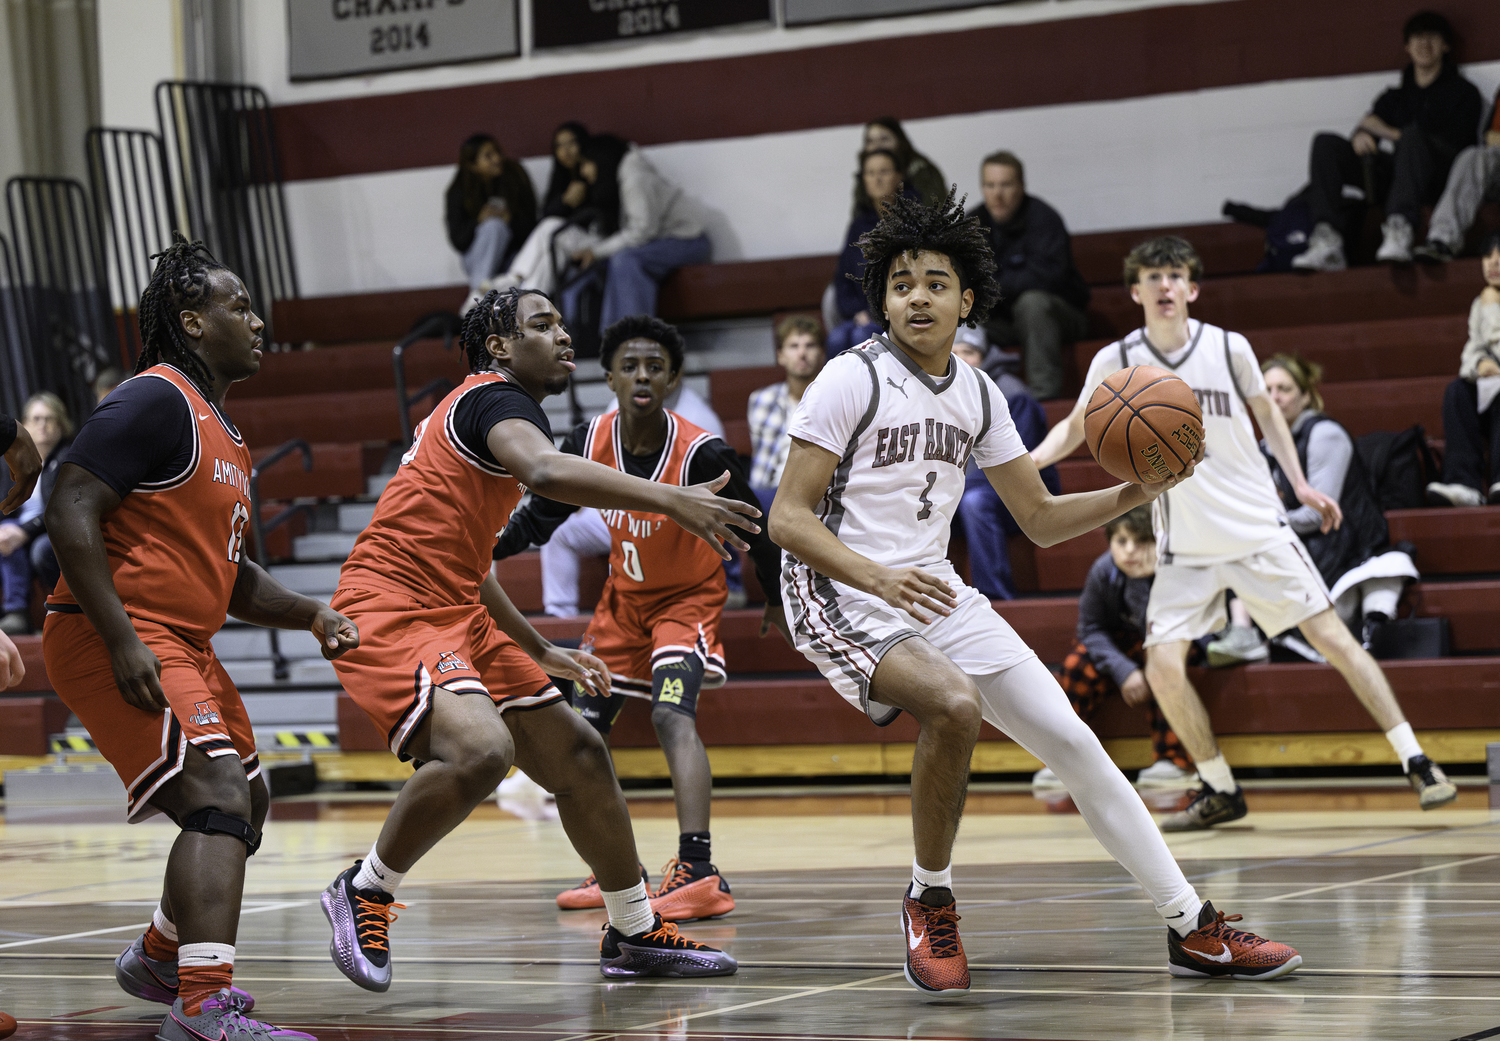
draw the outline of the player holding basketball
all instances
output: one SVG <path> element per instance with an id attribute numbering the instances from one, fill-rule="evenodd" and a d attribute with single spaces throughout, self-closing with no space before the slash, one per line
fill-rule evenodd
<path id="1" fill-rule="evenodd" d="M 607 668 L 590 654 L 553 647 L 518 612 L 490 573 L 492 547 L 526 489 L 577 504 L 660 513 L 717 549 L 721 539 L 743 548 L 729 524 L 756 531 L 757 508 L 716 496 L 725 479 L 690 487 L 653 483 L 557 450 L 540 401 L 565 389 L 573 369 L 571 341 L 551 300 L 539 291 L 513 289 L 488 293 L 468 314 L 461 333 L 472 373 L 427 417 L 344 566 L 334 602 L 363 628 L 361 648 L 335 663 L 345 687 L 402 758 L 420 765 L 401 790 L 369 855 L 340 874 L 321 897 L 334 933 L 330 951 L 340 971 L 366 990 L 385 991 L 392 977 L 388 930 L 397 886 L 418 860 L 494 791 L 513 763 L 555 796 L 560 817 L 571 842 L 597 877 L 610 918 L 599 952 L 601 973 L 609 977 L 728 975 L 737 969 L 732 957 L 685 938 L 653 912 L 639 869 L 628 812 L 605 745 L 595 730 L 570 708 L 548 675 L 574 680 L 604 697 L 610 688 Z"/>
<path id="2" fill-rule="evenodd" d="M 967 990 L 970 981 L 952 892 L 951 852 L 964 803 L 970 762 L 983 717 L 1037 756 L 1062 779 L 1097 839 L 1140 881 L 1168 926 L 1169 969 L 1179 975 L 1267 979 L 1293 970 L 1302 960 L 1292 948 L 1232 928 L 1186 881 L 1136 792 L 1071 707 L 1054 677 L 976 589 L 963 585 L 946 557 L 952 516 L 964 490 L 966 461 L 973 456 L 1027 536 L 1046 546 L 1075 536 L 1158 496 L 1193 472 L 1155 486 L 1124 485 L 1085 494 L 1051 496 L 1016 432 L 1001 393 L 984 373 L 950 357 L 959 322 L 982 322 L 1000 293 L 988 237 L 950 197 L 938 208 L 898 197 L 861 243 L 867 263 L 863 284 L 872 312 L 882 314 L 888 331 L 831 361 L 807 390 L 790 427 L 792 447 L 770 516 L 772 537 L 786 549 L 782 582 L 796 643 L 845 699 L 883 726 L 907 710 L 921 727 L 912 770 L 913 876 L 902 903 L 907 979 L 924 991 Z"/>
<path id="3" fill-rule="evenodd" d="M 163 893 L 151 926 L 115 962 L 120 987 L 135 996 L 172 1005 L 156 1037 L 165 1041 L 254 1041 L 311 1037 L 245 1018 L 254 999 L 231 985 L 246 860 L 260 844 L 269 798 L 244 704 L 209 642 L 228 614 L 259 625 L 310 630 L 319 637 L 325 658 L 335 658 L 359 642 L 354 624 L 318 601 L 285 589 L 242 553 L 249 518 L 251 454 L 222 409 L 229 387 L 259 370 L 262 329 L 241 280 L 202 249 L 179 238 L 158 259 L 138 310 L 143 345 L 136 372 L 85 421 L 59 474 L 46 519 L 63 575 L 49 602 L 43 640 L 48 676 L 125 784 L 132 824 L 163 812 L 182 829 L 169 854 Z"/>
<path id="4" fill-rule="evenodd" d="M 1125 259 L 1124 282 L 1145 313 L 1145 326 L 1096 354 L 1075 408 L 1031 454 L 1036 466 L 1046 466 L 1069 455 L 1083 440 L 1085 413 L 1095 389 L 1113 372 L 1142 363 L 1174 371 L 1192 388 L 1202 408 L 1207 452 L 1196 479 L 1159 497 L 1153 510 L 1159 559 L 1147 611 L 1146 678 L 1167 719 L 1196 762 L 1204 786 L 1187 809 L 1162 821 L 1165 831 L 1202 829 L 1244 817 L 1245 798 L 1218 746 L 1202 701 L 1186 676 L 1185 661 L 1191 642 L 1224 626 L 1224 591 L 1231 588 L 1268 636 L 1298 627 L 1311 644 L 1339 671 L 1395 749 L 1424 810 L 1444 805 L 1458 795 L 1440 767 L 1425 756 L 1381 669 L 1338 618 L 1322 578 L 1290 525 L 1250 423 L 1252 414 L 1301 502 L 1321 513 L 1325 532 L 1342 522 L 1338 503 L 1308 485 L 1284 417 L 1271 401 L 1252 349 L 1243 336 L 1189 318 L 1188 306 L 1198 298 L 1201 262 L 1188 241 L 1170 235 L 1138 245 Z"/>
<path id="5" fill-rule="evenodd" d="M 668 921 L 725 915 L 736 906 L 730 888 L 711 861 L 710 813 L 712 780 L 708 758 L 695 724 L 699 690 L 719 687 L 726 681 L 719 628 L 727 591 L 722 562 L 709 546 L 658 514 L 608 509 L 603 515 L 612 537 L 610 574 L 583 641 L 609 668 L 612 687 L 605 700 L 585 693 L 573 705 L 607 740 L 628 696 L 651 700 L 653 726 L 668 762 L 680 831 L 677 859 L 669 863 L 652 905 Z M 672 485 L 706 483 L 727 470 L 732 476 L 721 495 L 748 500 L 755 496 L 731 447 L 663 406 L 680 382 L 685 347 L 678 330 L 658 318 L 634 315 L 614 323 L 603 333 L 600 359 L 620 407 L 578 427 L 563 441 L 562 450 L 645 479 Z M 498 560 L 545 541 L 578 507 L 535 496 L 511 518 L 493 553 Z M 779 587 L 780 551 L 763 532 L 747 538 L 758 577 L 768 597 L 763 623 L 786 632 Z M 596 878 L 592 876 L 556 897 L 560 908 L 604 907 Z"/>

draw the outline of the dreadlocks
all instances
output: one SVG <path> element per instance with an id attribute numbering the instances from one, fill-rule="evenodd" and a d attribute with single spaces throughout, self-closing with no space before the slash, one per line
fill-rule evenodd
<path id="1" fill-rule="evenodd" d="M 460 335 L 469 363 L 471 373 L 483 372 L 491 367 L 492 357 L 484 345 L 490 334 L 506 339 L 514 337 L 520 332 L 517 316 L 519 299 L 534 295 L 552 301 L 549 295 L 537 289 L 513 287 L 502 290 L 491 290 L 469 309 L 463 321 Z"/>
<path id="2" fill-rule="evenodd" d="M 898 194 L 886 208 L 876 227 L 857 241 L 866 262 L 861 283 L 872 314 L 884 316 L 887 279 L 891 261 L 905 253 L 931 252 L 945 255 L 954 264 L 961 290 L 974 289 L 975 303 L 963 323 L 974 326 L 986 320 L 1001 294 L 993 252 L 988 236 L 975 217 L 965 217 L 962 198 L 955 203 L 956 186 L 952 187 L 941 206 L 928 206 L 921 201 Z"/>
<path id="3" fill-rule="evenodd" d="M 161 253 L 151 256 L 157 263 L 139 301 L 137 316 L 142 346 L 134 372 L 140 373 L 157 364 L 165 363 L 175 366 L 206 391 L 213 383 L 212 373 L 194 350 L 180 319 L 181 310 L 200 310 L 209 302 L 212 291 L 208 274 L 215 270 L 226 270 L 199 241 L 190 242 L 174 231 L 174 242 Z"/>

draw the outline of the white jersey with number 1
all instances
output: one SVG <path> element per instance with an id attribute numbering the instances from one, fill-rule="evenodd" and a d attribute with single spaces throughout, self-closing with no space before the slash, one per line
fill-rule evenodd
<path id="1" fill-rule="evenodd" d="M 1205 456 L 1191 479 L 1156 499 L 1153 511 L 1158 557 L 1163 563 L 1202 566 L 1242 559 L 1279 545 L 1297 541 L 1254 433 L 1246 399 L 1267 393 L 1262 373 L 1248 341 L 1242 335 L 1190 319 L 1188 344 L 1179 351 L 1163 354 L 1147 338 L 1143 328 L 1100 350 L 1090 366 L 1080 398 L 1085 408 L 1097 387 L 1112 373 L 1134 365 L 1158 366 L 1182 378 L 1195 394 L 1204 416 Z"/>

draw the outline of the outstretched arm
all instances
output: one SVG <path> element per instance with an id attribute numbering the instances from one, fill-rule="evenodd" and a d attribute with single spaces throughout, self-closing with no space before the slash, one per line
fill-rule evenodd
<path id="1" fill-rule="evenodd" d="M 761 516 L 757 506 L 718 497 L 717 493 L 728 479 L 727 472 L 711 484 L 677 487 L 643 480 L 595 462 L 560 452 L 538 426 L 526 419 L 507 419 L 495 424 L 487 433 L 486 444 L 496 460 L 537 495 L 574 505 L 638 510 L 665 514 L 692 534 L 709 543 L 724 560 L 731 556 L 721 543 L 725 542 L 745 552 L 749 547 L 730 526 L 752 532 L 760 530 L 752 518 Z"/>
<path id="2" fill-rule="evenodd" d="M 280 629 L 310 631 L 319 638 L 320 649 L 325 659 L 331 660 L 358 646 L 360 633 L 354 623 L 317 599 L 290 590 L 254 562 L 242 556 L 228 611 L 235 618 L 261 626 Z"/>
<path id="3" fill-rule="evenodd" d="M 1044 486 L 1031 455 L 1022 455 L 1003 464 L 985 468 L 984 472 L 1023 532 L 1039 546 L 1051 546 L 1085 533 L 1137 506 L 1151 502 L 1166 491 L 1192 476 L 1194 468 L 1192 462 L 1180 475 L 1151 485 L 1123 484 L 1104 490 L 1055 496 Z"/>
<path id="4" fill-rule="evenodd" d="M 1282 413 L 1265 395 L 1258 394 L 1247 398 L 1247 403 L 1261 429 L 1268 447 L 1288 478 L 1299 501 L 1317 511 L 1322 519 L 1320 530 L 1325 533 L 1339 527 L 1342 521 L 1342 512 L 1337 502 L 1309 484 L 1302 468 L 1290 430 Z"/>
<path id="5" fill-rule="evenodd" d="M 1030 454 L 1036 469 L 1041 469 L 1056 463 L 1072 454 L 1084 440 L 1084 420 L 1085 404 L 1081 400 L 1074 407 L 1065 420 L 1052 428 L 1037 447 Z"/>
<path id="6" fill-rule="evenodd" d="M 0 504 L 0 514 L 9 514 L 20 508 L 32 494 L 43 467 L 43 462 L 28 431 L 16 423 L 14 439 L 4 452 L 4 458 L 9 468 L 14 483 L 9 493 Z"/>
<path id="7" fill-rule="evenodd" d="M 769 518 L 771 536 L 776 543 L 821 574 L 868 593 L 926 623 L 950 612 L 957 599 L 946 583 L 918 568 L 893 569 L 877 563 L 847 547 L 812 512 L 827 490 L 839 458 L 826 449 L 793 436 L 788 458 Z"/>
<path id="8" fill-rule="evenodd" d="M 480 601 L 500 630 L 508 636 L 550 676 L 568 679 L 583 685 L 589 693 L 599 696 L 608 696 L 610 688 L 610 675 L 604 663 L 586 652 L 559 648 L 541 636 L 514 605 L 492 574 L 486 576 L 480 587 Z"/>

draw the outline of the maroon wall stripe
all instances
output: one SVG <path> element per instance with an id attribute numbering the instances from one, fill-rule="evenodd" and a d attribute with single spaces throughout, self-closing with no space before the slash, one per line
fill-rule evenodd
<path id="1" fill-rule="evenodd" d="M 1367 73 L 1394 69 L 1403 63 L 1399 29 L 1417 0 L 1349 0 L 1333 3 L 1299 0 L 1230 0 L 1199 5 L 1161 7 L 1117 14 L 724 58 L 281 106 L 274 109 L 285 177 L 295 181 L 456 163 L 458 143 L 479 129 L 494 132 L 513 156 L 547 154 L 554 125 L 568 118 L 648 144 L 744 136 L 853 124 L 886 112 L 908 119 L 1056 104 L 1102 101 L 1260 82 Z M 1467 62 L 1500 58 L 1500 33 L 1493 32 L 1494 0 L 1440 0 L 1434 5 L 1453 21 L 1464 42 L 1459 57 Z"/>

